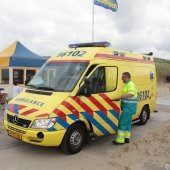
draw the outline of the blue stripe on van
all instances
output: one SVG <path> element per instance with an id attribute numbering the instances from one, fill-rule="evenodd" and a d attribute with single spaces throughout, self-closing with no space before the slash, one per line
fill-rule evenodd
<path id="1" fill-rule="evenodd" d="M 81 112 L 81 114 L 95 126 L 100 130 L 103 134 L 108 135 L 110 134 L 102 125 L 91 116 L 86 112 Z"/>
<path id="2" fill-rule="evenodd" d="M 113 116 L 119 120 L 119 113 L 113 110 L 109 110 L 109 111 Z"/>
<path id="3" fill-rule="evenodd" d="M 59 117 L 58 116 L 57 122 L 62 126 L 67 129 L 70 125 L 65 121 L 61 118 Z"/>
<path id="4" fill-rule="evenodd" d="M 79 119 L 76 115 L 72 114 L 69 114 L 68 117 L 72 119 L 74 121 L 80 120 Z"/>
<path id="5" fill-rule="evenodd" d="M 108 125 L 115 131 L 117 131 L 118 128 L 117 127 L 104 113 L 100 111 L 96 111 L 96 112 Z"/>
<path id="6" fill-rule="evenodd" d="M 19 114 L 18 109 L 19 104 L 18 106 L 18 104 L 14 104 L 14 113 Z"/>
<path id="7" fill-rule="evenodd" d="M 55 131 L 57 130 L 53 127 L 52 127 L 47 130 L 51 132 Z"/>

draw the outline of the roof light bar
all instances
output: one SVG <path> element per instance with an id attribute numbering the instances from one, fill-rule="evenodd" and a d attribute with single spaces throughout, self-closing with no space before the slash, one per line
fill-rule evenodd
<path id="1" fill-rule="evenodd" d="M 69 48 L 73 48 L 86 47 L 108 47 L 112 45 L 108 42 L 89 42 L 91 43 L 86 43 L 72 44 L 69 45 Z"/>

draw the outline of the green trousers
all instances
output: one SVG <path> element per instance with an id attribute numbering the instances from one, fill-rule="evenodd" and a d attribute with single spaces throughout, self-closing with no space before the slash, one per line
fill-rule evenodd
<path id="1" fill-rule="evenodd" d="M 116 141 L 120 143 L 124 143 L 125 142 L 125 138 L 130 138 L 131 134 L 132 122 L 132 118 L 133 114 L 135 114 L 136 113 L 137 105 L 136 103 L 122 103 L 121 105 L 122 113 L 120 119 L 119 118 L 118 134 Z"/>

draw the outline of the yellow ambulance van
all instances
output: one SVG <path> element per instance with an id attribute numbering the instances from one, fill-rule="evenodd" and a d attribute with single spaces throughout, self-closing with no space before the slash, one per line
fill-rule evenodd
<path id="1" fill-rule="evenodd" d="M 84 144 L 88 142 L 91 137 L 95 137 L 107 135 L 115 134 L 118 128 L 119 118 L 121 114 L 120 101 L 114 101 L 116 97 L 120 96 L 122 92 L 123 84 L 121 77 L 123 72 L 131 72 L 132 81 L 135 83 L 138 90 L 138 106 L 136 114 L 133 118 L 134 121 L 139 121 L 140 124 L 145 124 L 150 117 L 150 112 L 153 112 L 156 108 L 156 78 L 155 65 L 152 56 L 117 50 L 111 48 L 108 42 L 96 42 L 92 43 L 71 44 L 68 49 L 59 53 L 48 60 L 34 77 L 25 89 L 17 96 L 10 101 L 5 110 L 4 123 L 5 128 L 9 136 L 13 137 L 28 143 L 43 146 L 61 146 L 62 150 L 71 154 L 79 152 L 83 148 Z"/>

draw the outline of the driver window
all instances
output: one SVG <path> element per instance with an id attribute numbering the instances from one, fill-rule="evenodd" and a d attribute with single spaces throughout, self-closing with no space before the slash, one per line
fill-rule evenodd
<path id="1" fill-rule="evenodd" d="M 92 95 L 93 94 L 105 92 L 106 88 L 105 83 L 105 68 L 103 67 L 99 67 L 99 69 L 98 67 L 92 75 L 91 74 L 90 81 Z"/>
<path id="2" fill-rule="evenodd" d="M 98 67 L 90 77 L 89 79 L 90 81 L 91 89 L 91 93 L 94 94 L 107 92 L 114 91 L 117 87 L 117 67 L 99 67 L 99 69 Z"/>

